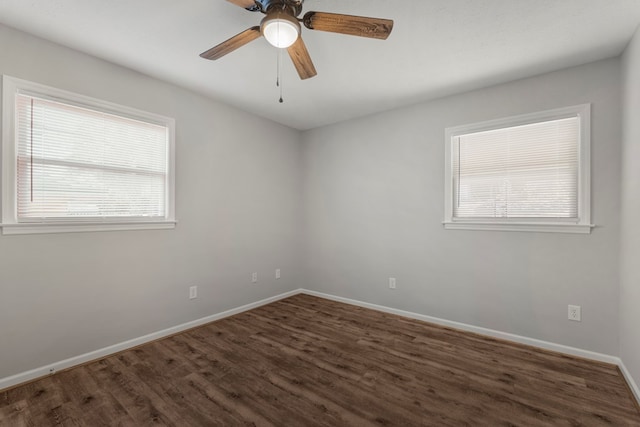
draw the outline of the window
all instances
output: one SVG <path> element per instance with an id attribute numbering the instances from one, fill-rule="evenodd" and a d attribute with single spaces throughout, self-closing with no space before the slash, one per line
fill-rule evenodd
<path id="1" fill-rule="evenodd" d="M 469 229 L 590 233 L 590 215 L 590 106 L 589 104 L 446 129 L 445 228 L 456 229 Z"/>
<path id="2" fill-rule="evenodd" d="M 4 234 L 49 232 L 174 228 L 174 123 L 171 119 L 10 77 L 3 77 L 2 224 Z"/>

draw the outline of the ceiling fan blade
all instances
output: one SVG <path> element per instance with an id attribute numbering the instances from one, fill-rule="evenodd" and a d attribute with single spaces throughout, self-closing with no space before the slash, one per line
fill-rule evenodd
<path id="1" fill-rule="evenodd" d="M 393 28 L 393 20 L 348 15 L 311 11 L 304 15 L 303 22 L 306 27 L 312 30 L 317 30 L 337 33 L 365 37 L 381 39 L 387 39 Z"/>
<path id="2" fill-rule="evenodd" d="M 240 7 L 250 10 L 254 10 L 256 7 L 255 1 L 253 0 L 226 0 Z"/>
<path id="3" fill-rule="evenodd" d="M 290 57 L 301 79 L 307 79 L 315 76 L 317 73 L 308 51 L 302 37 L 298 37 L 295 43 L 287 49 Z"/>
<path id="4" fill-rule="evenodd" d="M 245 45 L 261 36 L 260 27 L 256 26 L 246 30 L 210 49 L 200 54 L 201 57 L 207 59 L 214 60 L 218 59 L 231 52 Z"/>

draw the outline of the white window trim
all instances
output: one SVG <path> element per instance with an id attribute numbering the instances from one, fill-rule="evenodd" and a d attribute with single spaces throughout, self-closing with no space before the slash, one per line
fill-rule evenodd
<path id="1" fill-rule="evenodd" d="M 591 204 L 590 195 L 590 149 L 591 145 L 590 136 L 591 126 L 590 122 L 591 104 L 583 104 L 573 106 L 465 125 L 445 128 L 445 172 L 444 211 L 445 217 L 443 222 L 444 228 L 451 229 L 544 232 L 576 233 L 589 234 L 594 226 L 591 222 L 590 209 Z M 580 118 L 579 140 L 578 189 L 578 220 L 565 221 L 558 219 L 534 219 L 525 221 L 500 218 L 485 220 L 462 218 L 454 218 L 453 213 L 453 198 L 454 190 L 453 186 L 452 165 L 453 139 L 457 136 L 469 133 L 487 131 L 500 128 L 525 125 L 543 121 L 562 119 L 576 116 Z"/>
<path id="2" fill-rule="evenodd" d="M 101 231 L 168 229 L 175 228 L 175 119 L 120 105 L 10 76 L 3 75 L 2 134 L 2 149 L 0 159 L 2 170 L 0 177 L 0 190 L 2 194 L 0 201 L 2 235 Z M 98 221 L 94 218 L 86 221 L 65 219 L 49 220 L 45 222 L 18 222 L 17 217 L 16 157 L 15 122 L 15 96 L 18 92 L 35 95 L 73 105 L 89 108 L 130 118 L 167 126 L 169 130 L 169 144 L 168 148 L 169 162 L 167 193 L 167 214 L 164 220 L 153 219 L 149 221 L 143 219 L 121 218 L 123 219 L 108 218 L 103 221 Z"/>

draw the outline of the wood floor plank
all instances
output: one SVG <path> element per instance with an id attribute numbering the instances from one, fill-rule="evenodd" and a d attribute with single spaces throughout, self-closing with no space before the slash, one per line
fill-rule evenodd
<path id="1" fill-rule="evenodd" d="M 27 404 L 26 400 L 20 400 L 10 405 L 6 405 L 0 408 L 0 425 L 5 425 L 10 426 L 21 427 L 34 426 L 33 422 L 27 420 L 28 416 L 26 412 L 27 408 Z"/>
<path id="2" fill-rule="evenodd" d="M 290 365 L 278 355 L 272 351 L 266 351 L 264 346 L 254 346 L 255 336 L 250 334 L 254 331 L 238 327 L 234 328 L 228 324 L 224 328 L 226 332 L 233 331 L 235 333 L 222 335 L 222 331 L 217 331 L 215 341 L 208 346 L 218 349 L 223 348 L 233 352 L 233 348 L 228 345 L 240 345 L 247 351 L 235 352 L 233 356 L 223 353 L 219 355 L 226 358 L 231 357 L 244 367 L 248 376 L 245 380 L 255 383 L 262 383 L 276 399 L 280 399 L 281 403 L 291 400 L 292 394 L 297 396 L 304 391 L 301 389 L 302 381 L 292 379 L 291 384 L 285 384 L 279 381 L 282 377 L 282 373 L 290 369 Z M 318 404 L 318 402 L 311 399 L 296 399 L 296 405 L 290 408 L 289 416 L 299 415 L 301 425 L 314 425 L 309 420 L 315 414 L 323 419 L 325 423 L 329 422 L 333 425 L 343 425 L 339 414 L 346 411 L 330 411 L 324 403 Z M 216 324 L 207 327 L 201 338 L 206 339 L 214 334 L 207 333 L 215 330 Z M 225 379 L 235 381 L 237 376 L 242 374 L 226 375 Z M 241 338 L 250 336 L 249 340 Z M 275 409 L 282 404 L 278 403 Z M 365 422 L 361 418 L 360 423 Z"/>
<path id="3" fill-rule="evenodd" d="M 181 425 L 185 423 L 185 417 L 190 414 L 180 411 L 179 403 L 172 400 L 166 401 L 153 387 L 149 387 L 144 380 L 136 375 L 134 371 L 135 364 L 127 366 L 120 357 L 114 356 L 87 366 L 98 383 L 111 392 L 116 400 L 126 409 L 129 415 L 137 425 L 143 426 L 154 425 Z M 101 425 L 109 425 L 107 422 Z"/>
<path id="4" fill-rule="evenodd" d="M 369 371 L 376 366 L 376 361 L 371 365 L 372 359 L 362 355 L 362 349 L 358 349 L 358 360 L 353 360 L 349 364 L 344 357 L 339 358 L 336 352 L 334 352 L 322 345 L 316 348 L 310 349 L 312 356 L 308 355 L 301 351 L 291 349 L 287 350 L 299 359 L 315 365 L 316 371 L 325 371 L 339 378 L 344 388 L 346 384 L 352 384 L 360 381 L 360 376 L 353 373 Z M 378 369 L 378 374 L 382 377 L 387 373 L 385 387 L 376 391 L 377 397 L 384 398 L 387 393 L 397 408 L 415 412 L 415 408 L 406 404 L 415 404 L 416 400 L 408 393 L 410 377 L 406 375 L 400 375 L 395 372 L 388 372 L 383 369 Z M 432 407 L 437 408 L 448 401 L 455 398 L 459 400 L 465 398 L 454 388 L 454 394 L 447 395 L 447 389 L 452 388 L 445 382 L 441 381 L 443 370 L 439 366 L 429 380 L 439 392 L 435 395 L 441 402 L 433 402 L 434 396 L 431 396 Z M 395 366 L 402 363 L 404 372 L 409 372 L 411 362 L 401 357 L 395 360 L 384 360 L 381 366 Z M 359 394 L 360 401 L 367 396 L 368 390 L 360 389 Z M 481 400 L 474 398 L 468 403 L 472 406 L 479 404 Z M 417 370 L 424 375 L 425 371 L 423 366 Z M 514 402 L 506 402 L 509 408 L 514 406 Z M 407 425 L 415 424 L 415 419 L 411 422 L 407 421 Z M 495 412 L 495 416 L 499 416 L 502 412 Z M 467 396 L 474 391 L 467 390 Z M 465 378 L 466 383 L 470 383 L 469 378 Z M 534 415 L 540 415 L 535 410 Z M 266 344 L 273 341 L 265 341 Z M 498 422 L 494 419 L 489 421 Z M 503 385 L 499 383 L 493 385 Z M 451 415 L 445 410 L 446 414 Z M 259 338 L 264 340 L 268 338 Z"/>
<path id="5" fill-rule="evenodd" d="M 427 323 L 307 295 L 298 295 L 246 312 L 8 390 L 0 391 L 0 426 L 147 426 L 152 425 L 185 426 L 461 426 L 466 425 L 519 426 L 640 426 L 640 410 L 617 367 Z"/>
<path id="6" fill-rule="evenodd" d="M 446 361 L 446 365 L 442 365 L 440 362 L 436 365 L 434 370 L 435 372 L 432 381 L 437 381 L 443 370 L 448 369 L 453 376 L 455 370 L 459 376 L 461 373 L 456 366 L 462 364 L 476 368 L 477 372 L 467 378 L 476 381 L 482 381 L 484 387 L 497 388 L 502 388 L 509 385 L 515 377 L 513 375 L 509 375 L 508 380 L 503 382 L 502 378 L 495 379 L 478 374 L 484 367 L 480 364 L 484 361 L 479 357 L 479 364 L 474 364 L 467 360 L 458 360 L 455 356 L 455 352 L 448 355 L 443 355 L 438 359 Z M 402 363 L 405 371 L 410 369 L 407 364 L 408 360 L 402 358 L 403 355 L 400 351 L 395 354 L 399 356 L 399 360 L 387 360 L 381 361 L 385 364 L 392 366 Z M 360 351 L 355 354 L 358 354 L 357 359 L 361 361 L 366 359 L 368 357 L 360 354 L 387 354 L 383 352 L 364 352 Z M 423 354 L 418 354 L 410 361 L 413 363 L 419 362 L 424 359 Z M 261 318 L 263 325 L 269 323 L 266 318 Z M 422 370 L 424 374 L 425 366 L 422 365 L 418 367 L 418 371 Z M 547 394 L 537 396 L 541 399 L 547 398 Z M 314 357 L 319 357 L 319 352 L 314 353 Z M 329 355 L 330 358 L 334 358 L 337 356 L 335 355 Z M 316 328 L 318 324 L 314 324 L 314 328 Z M 398 348 L 398 342 L 394 347 Z M 584 387 L 584 381 L 582 381 L 582 386 Z"/>

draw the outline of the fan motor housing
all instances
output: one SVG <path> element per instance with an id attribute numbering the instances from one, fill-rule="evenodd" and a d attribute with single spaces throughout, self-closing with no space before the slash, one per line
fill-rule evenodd
<path id="1" fill-rule="evenodd" d="M 304 0 L 255 0 L 256 5 L 259 6 L 259 9 L 262 13 L 266 13 L 273 12 L 280 10 L 284 11 L 287 10 L 294 16 L 298 16 L 302 11 L 303 4 Z M 257 11 L 258 9 L 251 9 Z"/>

